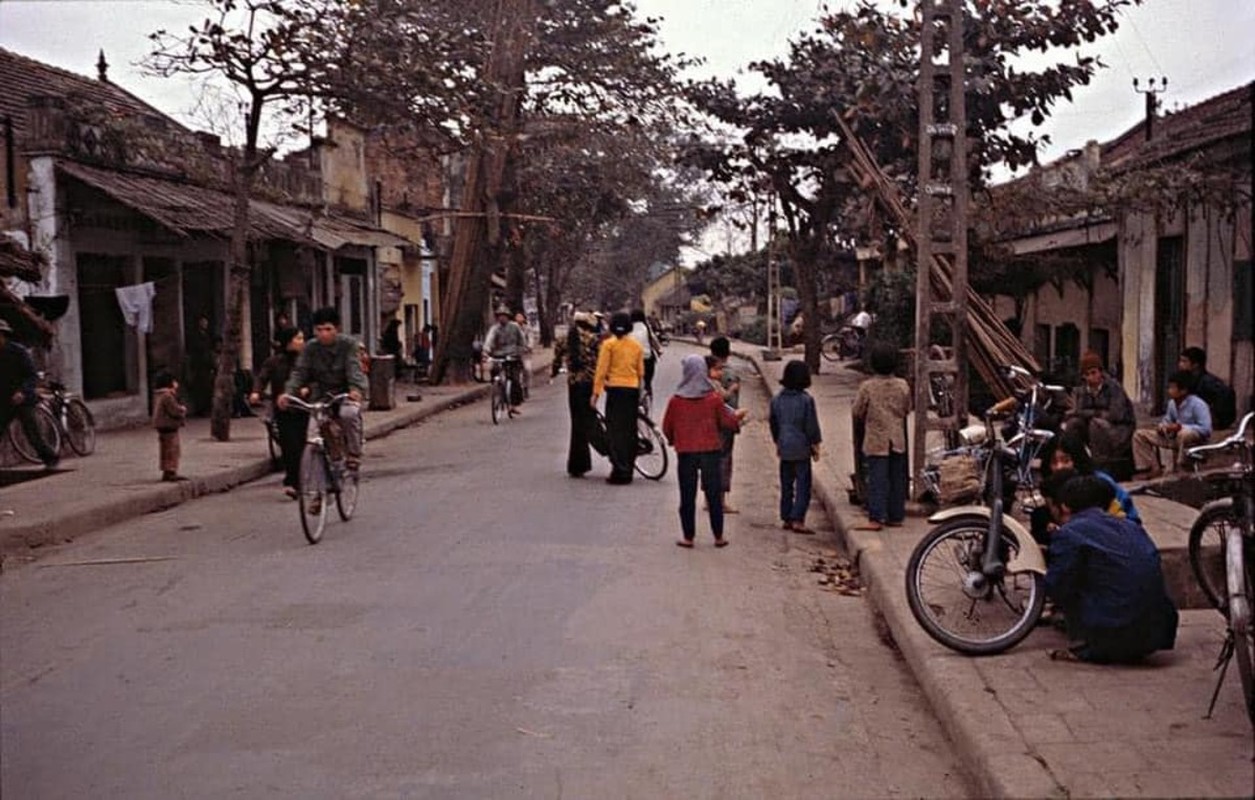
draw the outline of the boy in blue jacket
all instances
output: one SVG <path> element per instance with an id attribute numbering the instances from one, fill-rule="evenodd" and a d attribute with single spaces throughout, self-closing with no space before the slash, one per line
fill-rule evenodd
<path id="1" fill-rule="evenodd" d="M 1100 478 L 1061 471 L 1053 476 L 1043 488 L 1060 527 L 1050 537 L 1046 592 L 1064 615 L 1071 644 L 1067 650 L 1054 651 L 1050 656 L 1057 660 L 1079 660 L 1097 663 L 1129 663 L 1139 661 L 1154 651 L 1173 649 L 1179 615 L 1166 590 L 1158 550 L 1141 526 L 1106 512 L 1114 496 L 1111 487 Z"/>
<path id="2" fill-rule="evenodd" d="M 1176 371 L 1169 377 L 1167 388 L 1169 399 L 1165 413 L 1156 428 L 1136 431 L 1133 438 L 1135 473 L 1148 478 L 1155 478 L 1163 474 L 1158 451 L 1164 449 L 1173 451 L 1173 464 L 1184 467 L 1184 453 L 1189 448 L 1207 442 L 1212 432 L 1210 409 L 1204 401 L 1193 392 L 1195 383 L 1194 375 L 1185 371 Z"/>

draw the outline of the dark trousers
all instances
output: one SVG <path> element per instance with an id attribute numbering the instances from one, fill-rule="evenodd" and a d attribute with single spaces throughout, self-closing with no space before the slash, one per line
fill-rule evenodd
<path id="1" fill-rule="evenodd" d="M 644 374 L 643 378 L 645 391 L 652 396 L 652 384 L 656 369 L 656 357 L 654 358 L 648 358 L 644 359 Z"/>
<path id="2" fill-rule="evenodd" d="M 737 434 L 728 430 L 720 430 L 721 442 L 721 486 L 724 493 L 730 492 L 733 472 L 733 450 Z"/>
<path id="3" fill-rule="evenodd" d="M 285 475 L 282 485 L 296 488 L 299 487 L 299 473 L 301 460 L 307 436 L 309 414 L 302 412 L 278 411 L 274 417 L 278 434 L 278 438 Z"/>
<path id="4" fill-rule="evenodd" d="M 636 418 L 639 401 L 639 390 L 634 388 L 606 387 L 606 421 L 611 451 L 613 455 L 611 478 L 626 483 L 632 479 L 637 448 Z"/>
<path id="5" fill-rule="evenodd" d="M 867 508 L 869 519 L 879 522 L 902 522 L 905 516 L 907 468 L 906 453 L 891 453 L 886 456 L 865 456 L 867 463 L 867 489 L 868 495 Z"/>
<path id="6" fill-rule="evenodd" d="M 779 473 L 781 493 L 780 508 L 780 517 L 783 522 L 803 523 L 810 503 L 812 488 L 812 464 L 808 458 L 798 460 L 780 460 Z"/>
<path id="7" fill-rule="evenodd" d="M 0 431 L 0 435 L 6 435 L 10 424 L 15 416 L 19 421 L 27 439 L 35 449 L 39 457 L 46 465 L 57 459 L 57 455 L 44 440 L 39 431 L 35 415 L 35 405 L 29 404 L 14 406 L 8 403 L 9 398 L 0 398 Z"/>
<path id="8" fill-rule="evenodd" d="M 171 431 L 158 430 L 159 444 L 159 466 L 164 476 L 177 474 L 181 455 L 179 430 L 175 429 Z"/>
<path id="9" fill-rule="evenodd" d="M 722 538 L 724 516 L 720 469 L 720 451 L 677 453 L 677 470 L 680 492 L 679 513 L 684 540 L 694 540 L 696 531 L 696 497 L 699 481 L 707 502 L 712 532 L 716 538 Z"/>
<path id="10" fill-rule="evenodd" d="M 596 423 L 594 412 L 591 407 L 592 383 L 578 382 L 568 385 L 568 404 L 571 424 L 567 466 L 567 473 L 573 476 L 580 476 L 591 470 L 592 466 L 589 438 L 589 432 Z"/>

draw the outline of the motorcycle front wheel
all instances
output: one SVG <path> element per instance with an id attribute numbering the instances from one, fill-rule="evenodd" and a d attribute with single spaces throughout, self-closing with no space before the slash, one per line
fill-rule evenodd
<path id="1" fill-rule="evenodd" d="M 1002 652 L 1018 644 L 1033 630 L 1042 613 L 1045 599 L 1045 577 L 1035 572 L 1006 573 L 1001 579 L 988 579 L 981 575 L 982 550 L 989 519 L 974 516 L 950 521 L 936 527 L 918 543 L 908 563 L 905 579 L 908 602 L 917 621 L 932 638 L 949 648 L 968 655 L 989 655 Z M 1019 542 L 1004 530 L 1001 536 L 1002 559 L 1005 564 L 1018 552 Z"/>

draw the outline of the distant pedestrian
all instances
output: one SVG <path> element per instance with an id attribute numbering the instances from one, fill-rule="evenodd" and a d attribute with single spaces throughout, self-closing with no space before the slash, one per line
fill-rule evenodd
<path id="1" fill-rule="evenodd" d="M 1200 347 L 1187 347 L 1179 356 L 1177 368 L 1191 373 L 1195 380 L 1194 393 L 1208 405 L 1214 429 L 1219 430 L 1226 429 L 1233 425 L 1236 419 L 1236 398 L 1234 390 L 1215 375 L 1207 371 L 1207 353 Z"/>
<path id="2" fill-rule="evenodd" d="M 725 403 L 734 411 L 738 409 L 741 384 L 740 376 L 729 363 L 731 354 L 729 338 L 720 336 L 712 340 L 710 346 L 711 354 L 719 361 L 719 373 L 717 378 L 712 377 L 716 388 Z M 724 497 L 724 514 L 736 514 L 740 511 L 730 504 L 730 495 L 733 470 L 733 450 L 737 435 L 736 431 L 723 430 L 721 434 L 721 480 Z"/>
<path id="3" fill-rule="evenodd" d="M 556 341 L 550 377 L 556 377 L 565 365 L 568 377 L 568 408 L 570 416 L 570 433 L 567 464 L 567 473 L 572 477 L 582 477 L 592 469 L 589 435 L 598 423 L 590 404 L 600 341 L 595 331 L 596 322 L 591 313 L 575 312 L 567 336 Z"/>
<path id="4" fill-rule="evenodd" d="M 897 364 L 897 353 L 890 345 L 878 344 L 871 349 L 870 362 L 874 375 L 860 384 L 852 410 L 853 419 L 864 426 L 863 452 L 867 470 L 867 503 L 868 521 L 857 528 L 865 530 L 879 530 L 886 524 L 892 527 L 902 526 L 905 517 L 906 485 L 908 472 L 906 457 L 906 419 L 911 409 L 911 391 L 906 381 L 893 375 Z"/>
<path id="5" fill-rule="evenodd" d="M 155 395 L 154 397 L 153 426 L 158 432 L 159 446 L 159 463 L 162 474 L 162 480 L 167 482 L 188 480 L 178 473 L 181 454 L 180 441 L 180 428 L 186 423 L 187 407 L 179 402 L 177 394 L 179 385 L 172 375 L 166 372 L 160 372 L 154 378 Z"/>
<path id="6" fill-rule="evenodd" d="M 661 345 L 646 320 L 646 316 L 643 310 L 636 309 L 631 312 L 631 317 L 633 325 L 631 334 L 641 346 L 644 356 L 644 380 L 643 391 L 652 398 L 653 393 L 652 389 L 657 359 L 661 350 Z"/>
<path id="7" fill-rule="evenodd" d="M 813 530 L 805 526 L 805 518 L 811 500 L 812 479 L 812 460 L 818 460 L 822 436 L 814 400 L 806 391 L 811 384 L 809 369 L 803 360 L 792 360 L 786 364 L 781 382 L 783 389 L 771 400 L 769 420 L 770 431 L 777 450 L 781 494 L 780 513 L 783 529 L 802 534 L 814 534 Z"/>
<path id="8" fill-rule="evenodd" d="M 705 358 L 699 355 L 688 355 L 681 362 L 682 380 L 667 405 L 662 422 L 663 433 L 677 454 L 677 471 L 680 493 L 679 515 L 683 537 L 676 543 L 681 547 L 692 548 L 696 532 L 696 497 L 699 481 L 705 496 L 716 547 L 723 547 L 728 543 L 723 534 L 723 496 L 719 463 L 721 452 L 720 430 L 737 430 L 747 414 L 745 410 L 734 411 L 728 408 L 708 377 L 708 366 Z"/>
<path id="9" fill-rule="evenodd" d="M 398 362 L 402 359 L 403 349 L 400 334 L 401 321 L 394 318 L 388 322 L 381 336 L 380 343 L 380 352 L 385 355 L 390 355 Z"/>
<path id="10" fill-rule="evenodd" d="M 636 419 L 644 371 L 643 350 L 630 335 L 632 325 L 629 314 L 619 311 L 612 316 L 610 326 L 612 337 L 601 343 L 595 371 L 593 390 L 590 404 L 594 409 L 602 392 L 607 396 L 605 414 L 611 454 L 612 471 L 606 482 L 613 484 L 627 484 L 632 482 L 637 444 Z"/>

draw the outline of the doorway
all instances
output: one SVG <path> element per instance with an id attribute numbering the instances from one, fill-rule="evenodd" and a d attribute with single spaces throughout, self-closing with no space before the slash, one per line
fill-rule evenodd
<path id="1" fill-rule="evenodd" d="M 1156 255 L 1155 313 L 1154 325 L 1155 335 L 1155 377 L 1154 394 L 1156 411 L 1163 409 L 1166 401 L 1166 384 L 1168 376 L 1175 370 L 1179 355 L 1184 346 L 1183 340 L 1185 279 L 1184 258 L 1184 236 L 1159 238 Z"/>

